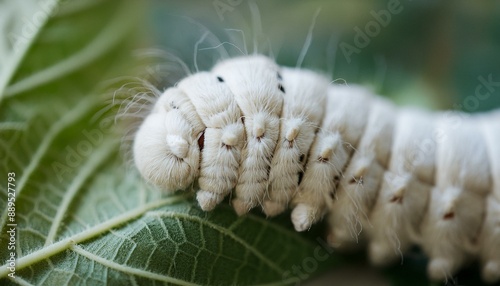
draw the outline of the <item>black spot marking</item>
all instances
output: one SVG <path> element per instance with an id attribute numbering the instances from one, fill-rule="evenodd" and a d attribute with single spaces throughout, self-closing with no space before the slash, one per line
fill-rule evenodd
<path id="1" fill-rule="evenodd" d="M 320 156 L 317 160 L 320 162 L 324 163 L 328 162 L 328 158 L 325 158 Z"/>
<path id="2" fill-rule="evenodd" d="M 448 220 L 453 219 L 455 215 L 454 212 L 450 211 L 452 212 L 446 212 L 448 213 L 444 214 L 443 218 L 444 220 Z"/>
<path id="3" fill-rule="evenodd" d="M 299 172 L 298 175 L 298 184 L 300 185 L 301 182 L 303 178 L 304 172 Z"/>
<path id="4" fill-rule="evenodd" d="M 336 182 L 340 181 L 340 177 L 337 175 L 335 176 L 334 177 L 334 181 L 336 181 Z"/>
<path id="5" fill-rule="evenodd" d="M 282 84 L 279 84 L 278 87 L 278 89 L 284 93 L 285 93 L 285 90 Z"/>
<path id="6" fill-rule="evenodd" d="M 403 199 L 403 197 L 401 196 L 393 196 L 390 200 L 391 203 L 397 203 L 401 204 Z"/>
<path id="7" fill-rule="evenodd" d="M 171 101 L 170 103 L 170 107 L 173 109 L 179 109 L 179 107 L 173 102 L 175 101 Z"/>
<path id="8" fill-rule="evenodd" d="M 330 191 L 329 194 L 330 197 L 333 201 L 335 199 L 335 195 L 334 191 Z"/>
<path id="9" fill-rule="evenodd" d="M 217 80 L 220 82 L 224 82 L 224 79 L 222 77 L 218 76 L 217 75 Z"/>
<path id="10" fill-rule="evenodd" d="M 303 153 L 301 156 L 300 154 L 299 160 L 302 164 L 303 163 L 305 158 L 305 156 Z"/>

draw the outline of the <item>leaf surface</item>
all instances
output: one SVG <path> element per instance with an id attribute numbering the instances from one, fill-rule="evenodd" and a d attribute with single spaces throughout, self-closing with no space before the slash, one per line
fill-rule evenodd
<path id="1" fill-rule="evenodd" d="M 137 4 L 121 5 L 116 1 L 30 1 L 5 1 L 0 3 L 2 34 L 0 56 L 2 63 L 0 70 L 0 144 L 1 208 L 0 274 L 1 284 L 41 285 L 178 285 L 279 284 L 296 282 L 290 269 L 324 250 L 316 243 L 294 232 L 290 226 L 253 214 L 239 218 L 227 205 L 209 213 L 202 212 L 188 191 L 168 197 L 144 183 L 134 169 L 125 163 L 120 153 L 121 135 L 113 124 L 115 112 L 109 95 L 104 93 L 100 83 L 121 75 L 133 75 L 135 70 L 131 58 L 132 49 L 137 41 L 137 22 L 132 20 L 141 15 L 142 7 Z M 16 257 L 15 278 L 9 277 L 10 239 L 8 231 L 13 228 L 16 233 L 14 253 Z M 10 186 L 15 192 L 15 216 L 11 216 L 8 209 L 8 175 L 15 172 L 15 186 Z M 313 261 L 305 275 L 309 275 L 328 264 Z M 22 41 L 23 30 L 30 29 L 31 36 Z"/>

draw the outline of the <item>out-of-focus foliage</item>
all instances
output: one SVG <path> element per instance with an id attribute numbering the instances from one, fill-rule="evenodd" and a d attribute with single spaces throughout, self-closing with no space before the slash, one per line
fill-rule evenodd
<path id="1" fill-rule="evenodd" d="M 290 284 L 298 280 L 289 274 L 293 267 L 316 253 L 322 254 L 323 262 L 309 271 L 308 276 L 339 261 L 314 241 L 294 232 L 288 220 L 268 220 L 260 214 L 238 217 L 227 204 L 209 213 L 201 211 L 189 190 L 170 196 L 144 183 L 135 170 L 127 165 L 118 151 L 124 135 L 119 124 L 114 124 L 118 105 L 127 106 L 119 90 L 125 91 L 144 75 L 158 76 L 154 67 L 137 60 L 134 55 L 152 56 L 156 52 L 136 52 L 148 30 L 142 19 L 148 3 L 98 0 L 94 1 L 37 1 L 30 2 L 10 1 L 0 2 L 2 37 L 0 41 L 0 156 L 0 285 L 179 285 Z M 138 95 L 132 87 L 129 96 Z"/>
<path id="2" fill-rule="evenodd" d="M 488 98 L 475 100 L 477 87 L 482 84 L 480 77 L 487 79 L 490 74 L 494 82 L 500 82 L 500 3 L 496 1 L 443 1 L 377 0 L 335 1 L 323 0 L 301 1 L 295 0 L 255 1 L 260 13 L 260 20 L 253 21 L 248 2 L 241 0 L 215 0 L 211 1 L 155 1 L 150 16 L 156 31 L 155 37 L 163 47 L 178 51 L 187 62 L 192 62 L 195 42 L 204 34 L 203 26 L 218 37 L 221 42 L 230 41 L 243 49 L 243 33 L 250 53 L 256 42 L 260 51 L 269 54 L 269 46 L 281 65 L 295 65 L 311 25 L 316 10 L 320 9 L 312 34 L 312 42 L 302 66 L 327 72 L 333 70 L 332 79 L 371 86 L 378 93 L 392 98 L 400 104 L 418 105 L 431 108 L 448 109 L 452 108 L 472 112 L 489 110 L 500 106 L 500 84 L 494 87 Z M 358 29 L 365 33 L 369 43 L 348 57 L 340 46 L 344 43 L 357 48 L 355 41 Z M 219 58 L 218 49 L 198 51 L 198 58 L 205 70 L 212 65 L 213 58 Z M 390 19 L 380 15 L 394 6 L 397 13 L 390 13 Z M 228 44 L 224 46 L 233 55 L 238 55 L 240 51 Z M 206 41 L 199 46 L 203 48 L 216 46 Z"/>

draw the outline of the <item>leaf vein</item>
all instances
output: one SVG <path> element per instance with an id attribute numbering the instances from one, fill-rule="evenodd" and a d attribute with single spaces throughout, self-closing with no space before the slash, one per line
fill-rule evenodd
<path id="1" fill-rule="evenodd" d="M 73 110 L 69 112 L 58 121 L 53 124 L 46 134 L 35 153 L 31 158 L 29 165 L 27 166 L 18 183 L 16 193 L 17 197 L 19 198 L 24 187 L 27 183 L 29 178 L 37 167 L 53 141 L 60 132 L 67 127 L 75 122 L 87 113 L 94 104 L 89 98 L 86 98 Z M 7 219 L 7 209 L 4 210 L 0 219 L 0 230 L 3 230 Z"/>
<path id="2" fill-rule="evenodd" d="M 61 205 L 57 208 L 57 212 L 54 218 L 45 242 L 45 246 L 53 242 L 57 234 L 57 232 L 68 209 L 71 203 L 84 183 L 88 178 L 97 168 L 100 165 L 113 153 L 113 148 L 117 145 L 115 141 L 108 141 L 101 146 L 96 152 L 93 152 L 91 156 L 87 162 L 83 167 L 71 184 L 65 194 Z"/>
<path id="3" fill-rule="evenodd" d="M 198 217 L 186 214 L 166 211 L 152 211 L 145 214 L 149 216 L 166 217 L 177 219 L 181 218 L 203 224 L 218 231 L 220 233 L 231 238 L 242 245 L 250 251 L 265 263 L 279 274 L 280 274 L 284 271 L 280 267 L 262 254 L 261 252 L 231 231 L 207 220 L 204 220 Z"/>
<path id="4" fill-rule="evenodd" d="M 169 283 L 174 283 L 178 285 L 187 285 L 185 286 L 198 285 L 197 284 L 171 277 L 140 269 L 135 268 L 125 265 L 117 263 L 94 254 L 86 250 L 81 247 L 76 245 L 72 245 L 71 250 L 87 258 L 103 265 L 109 268 L 117 270 L 126 273 L 130 273 L 139 276 L 147 278 L 161 281 Z"/>
<path id="5" fill-rule="evenodd" d="M 118 216 L 103 222 L 83 232 L 77 234 L 35 251 L 23 257 L 18 258 L 16 268 L 18 271 L 57 254 L 68 249 L 73 245 L 90 239 L 99 236 L 99 235 L 125 223 L 135 219 L 147 212 L 159 207 L 176 203 L 186 198 L 186 195 L 179 195 L 152 202 L 148 204 L 131 210 Z M 0 267 L 0 278 L 6 277 L 9 272 L 8 268 L 8 264 L 5 264 Z"/>

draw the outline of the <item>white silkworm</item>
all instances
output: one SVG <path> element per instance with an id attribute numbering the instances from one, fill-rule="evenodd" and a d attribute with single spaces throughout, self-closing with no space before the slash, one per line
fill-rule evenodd
<path id="1" fill-rule="evenodd" d="M 326 215 L 329 226 L 328 242 L 334 247 L 349 248 L 367 243 L 370 258 L 374 264 L 385 264 L 397 259 L 413 245 L 418 244 L 429 257 L 428 274 L 433 279 L 446 279 L 472 258 L 479 258 L 483 266 L 482 274 L 485 281 L 494 282 L 500 279 L 500 215 L 500 111 L 467 117 L 463 114 L 453 117 L 458 124 L 445 115 L 398 107 L 360 87 L 330 85 L 325 77 L 308 70 L 281 68 L 265 56 L 255 55 L 222 61 L 209 72 L 202 72 L 191 75 L 163 93 L 135 135 L 134 156 L 137 168 L 148 181 L 169 191 L 187 188 L 198 180 L 199 189 L 197 199 L 202 209 L 211 210 L 235 189 L 232 206 L 240 216 L 259 204 L 269 217 L 283 212 L 290 204 L 292 208 L 291 219 L 297 231 L 305 231 Z"/>

